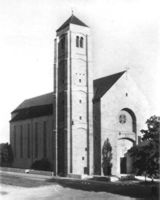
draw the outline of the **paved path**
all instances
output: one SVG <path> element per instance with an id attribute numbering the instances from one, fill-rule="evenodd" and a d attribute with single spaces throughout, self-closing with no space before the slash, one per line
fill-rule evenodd
<path id="1" fill-rule="evenodd" d="M 103 192 L 90 192 L 86 191 L 78 190 L 67 188 L 63 188 L 62 186 L 56 185 L 45 186 L 41 187 L 31 188 L 27 188 L 17 187 L 13 186 L 1 185 L 1 196 L 3 200 L 50 200 L 83 200 L 81 199 L 90 200 L 136 200 L 136 198 L 132 198 L 114 194 Z"/>

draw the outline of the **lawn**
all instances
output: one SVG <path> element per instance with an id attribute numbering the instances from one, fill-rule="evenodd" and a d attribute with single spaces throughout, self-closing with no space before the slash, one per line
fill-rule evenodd
<path id="1" fill-rule="evenodd" d="M 1 192 L 2 197 L 9 196 L 6 194 L 12 194 L 13 192 L 19 194 L 19 192 L 25 194 L 21 191 L 26 191 L 27 188 L 32 194 L 34 197 L 34 191 L 41 191 L 43 190 L 47 192 L 49 196 L 59 195 L 58 196 L 59 199 L 73 199 L 69 198 L 71 194 L 76 197 L 78 193 L 80 198 L 73 198 L 76 199 L 82 199 L 81 197 L 85 195 L 88 196 L 88 199 L 95 199 L 94 196 L 98 199 L 107 199 L 103 197 L 107 197 L 109 199 L 118 199 L 116 200 L 123 199 L 151 199 L 158 200 L 158 183 L 153 183 L 149 182 L 145 183 L 144 181 L 134 181 L 136 180 L 129 181 L 129 180 L 113 182 L 107 182 L 104 180 L 85 180 L 69 179 L 56 177 L 27 174 L 19 173 L 12 173 L 10 174 L 5 172 L 1 172 L 1 182 L 4 189 Z M 9 190 L 5 189 L 8 184 L 8 189 Z M 49 193 L 46 191 L 50 191 Z M 65 193 L 65 198 L 64 196 Z"/>

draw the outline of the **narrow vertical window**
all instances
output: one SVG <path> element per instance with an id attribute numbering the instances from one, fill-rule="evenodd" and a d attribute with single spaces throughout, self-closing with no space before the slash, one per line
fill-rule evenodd
<path id="1" fill-rule="evenodd" d="M 36 121 L 35 126 L 35 158 L 39 157 L 38 156 L 38 125 Z"/>
<path id="2" fill-rule="evenodd" d="M 27 129 L 27 155 L 29 159 L 30 157 L 30 124 L 28 124 Z"/>
<path id="3" fill-rule="evenodd" d="M 43 156 L 46 157 L 47 153 L 46 149 L 47 145 L 47 137 L 46 132 L 47 134 L 46 129 L 46 121 L 44 121 L 43 124 Z"/>
<path id="4" fill-rule="evenodd" d="M 14 155 L 16 158 L 16 126 L 14 126 L 14 132 L 13 136 L 14 140 Z"/>
<path id="5" fill-rule="evenodd" d="M 81 37 L 80 40 L 80 47 L 83 48 L 83 37 Z"/>
<path id="6" fill-rule="evenodd" d="M 76 36 L 76 47 L 79 47 L 79 36 Z"/>
<path id="7" fill-rule="evenodd" d="M 61 40 L 61 48 L 64 49 L 65 49 L 65 38 L 64 36 Z"/>
<path id="8" fill-rule="evenodd" d="M 23 126 L 21 124 L 20 129 L 20 157 L 23 158 Z"/>

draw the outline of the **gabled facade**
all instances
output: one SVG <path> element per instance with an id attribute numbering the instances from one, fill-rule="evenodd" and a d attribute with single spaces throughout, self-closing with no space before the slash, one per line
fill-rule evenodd
<path id="1" fill-rule="evenodd" d="M 140 130 L 144 127 L 144 123 L 149 115 L 148 103 L 136 84 L 131 78 L 128 74 L 129 73 L 124 71 L 113 75 L 98 79 L 94 81 L 94 92 L 93 111 L 94 115 L 93 119 L 94 123 L 94 160 L 95 174 L 103 174 L 102 162 L 103 158 L 102 151 L 105 141 L 108 139 L 111 145 L 112 149 L 112 159 L 111 161 L 112 165 L 111 174 L 117 175 L 124 174 L 129 174 L 133 171 L 132 162 L 130 158 L 127 154 L 127 152 L 134 144 L 138 144 L 140 134 Z"/>

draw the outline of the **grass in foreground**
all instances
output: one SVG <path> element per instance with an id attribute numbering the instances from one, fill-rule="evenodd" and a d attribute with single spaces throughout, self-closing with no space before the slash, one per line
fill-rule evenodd
<path id="1" fill-rule="evenodd" d="M 104 182 L 89 180 L 72 180 L 56 179 L 54 178 L 47 181 L 52 182 L 53 182 L 57 183 L 62 186 L 65 187 L 87 191 L 103 192 L 107 192 L 111 193 L 116 194 L 133 197 L 142 198 L 157 197 L 158 200 L 159 193 L 158 195 L 159 188 L 159 184 L 157 183 L 152 183 L 146 182 L 148 183 L 137 181 L 127 181 L 109 182 Z"/>
<path id="2" fill-rule="evenodd" d="M 0 178 L 1 183 L 3 184 L 16 186 L 25 187 L 37 187 L 45 185 L 49 185 L 54 184 L 47 181 L 43 180 L 39 180 L 28 178 L 21 176 L 14 175 L 2 174 Z"/>
<path id="3" fill-rule="evenodd" d="M 152 183 L 147 182 L 147 183 L 140 181 L 119 181 L 114 183 L 112 182 L 108 182 L 102 181 L 102 182 L 95 180 L 97 181 L 91 180 L 81 180 L 65 179 L 61 178 L 61 179 L 55 177 L 48 179 L 39 180 L 29 175 L 27 177 L 26 174 L 23 178 L 23 175 L 20 176 L 12 174 L 3 174 L 2 172 L 1 177 L 1 183 L 5 184 L 10 185 L 25 187 L 36 187 L 48 185 L 58 184 L 64 187 L 65 188 L 71 188 L 77 190 L 91 191 L 98 192 L 108 192 L 113 194 L 117 194 L 127 196 L 141 198 L 147 198 L 151 197 L 150 199 L 153 197 L 157 199 L 158 199 L 158 193 L 159 187 L 158 183 Z"/>

